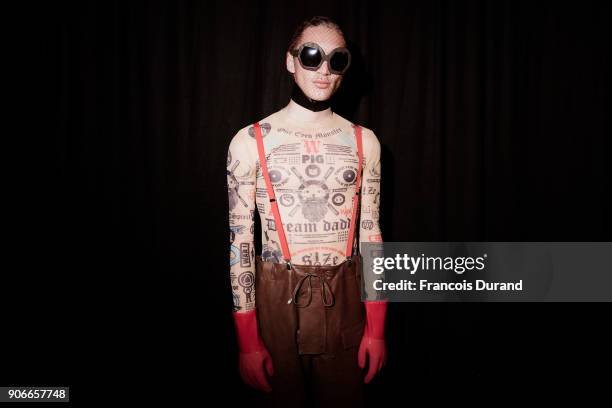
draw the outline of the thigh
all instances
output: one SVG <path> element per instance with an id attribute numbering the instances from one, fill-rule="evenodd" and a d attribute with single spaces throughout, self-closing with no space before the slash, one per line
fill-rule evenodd
<path id="1" fill-rule="evenodd" d="M 363 406 L 363 389 L 364 385 L 363 381 L 364 377 L 362 370 L 358 365 L 357 359 L 358 347 L 351 347 L 351 348 L 337 352 L 333 355 L 325 354 L 317 356 L 313 358 L 312 367 L 312 373 L 313 391 L 317 407 L 343 407 L 341 406 L 359 407 Z"/>

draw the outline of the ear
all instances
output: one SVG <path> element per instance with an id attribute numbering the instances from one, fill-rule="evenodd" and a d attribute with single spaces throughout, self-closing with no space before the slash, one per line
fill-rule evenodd
<path id="1" fill-rule="evenodd" d="M 286 67 L 289 72 L 293 74 L 295 74 L 295 71 L 294 58 L 288 51 L 286 54 Z"/>

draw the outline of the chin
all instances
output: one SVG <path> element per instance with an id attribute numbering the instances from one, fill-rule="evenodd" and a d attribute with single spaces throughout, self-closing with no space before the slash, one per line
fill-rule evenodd
<path id="1" fill-rule="evenodd" d="M 312 96 L 308 96 L 314 101 L 325 101 L 331 98 L 331 95 L 316 95 Z"/>
<path id="2" fill-rule="evenodd" d="M 320 101 L 324 101 L 329 99 L 334 94 L 333 90 L 326 89 L 320 90 L 321 89 L 318 89 L 314 90 L 310 90 L 307 92 L 305 92 L 306 96 L 313 100 Z"/>

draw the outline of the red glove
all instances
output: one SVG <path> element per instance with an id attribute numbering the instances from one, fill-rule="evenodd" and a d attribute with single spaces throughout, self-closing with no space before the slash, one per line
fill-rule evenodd
<path id="1" fill-rule="evenodd" d="M 358 366 L 363 369 L 366 363 L 366 353 L 369 357 L 368 366 L 368 372 L 364 380 L 366 384 L 370 382 L 377 372 L 380 371 L 387 361 L 387 355 L 384 334 L 387 305 L 388 301 L 364 301 L 366 312 L 366 323 L 358 354 Z"/>
<path id="2" fill-rule="evenodd" d="M 239 349 L 239 366 L 240 374 L 244 382 L 257 389 L 268 392 L 272 391 L 265 374 L 264 369 L 270 376 L 273 375 L 273 366 L 272 359 L 259 334 L 257 321 L 256 308 L 246 312 L 233 312 L 235 326 L 236 330 Z"/>

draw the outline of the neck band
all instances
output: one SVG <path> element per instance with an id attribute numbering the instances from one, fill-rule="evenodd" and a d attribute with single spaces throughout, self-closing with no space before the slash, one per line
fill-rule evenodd
<path id="1" fill-rule="evenodd" d="M 319 101 L 313 100 L 306 96 L 298 85 L 294 81 L 292 92 L 291 99 L 298 104 L 305 108 L 315 112 L 322 111 L 330 107 L 332 98 L 323 101 Z"/>

